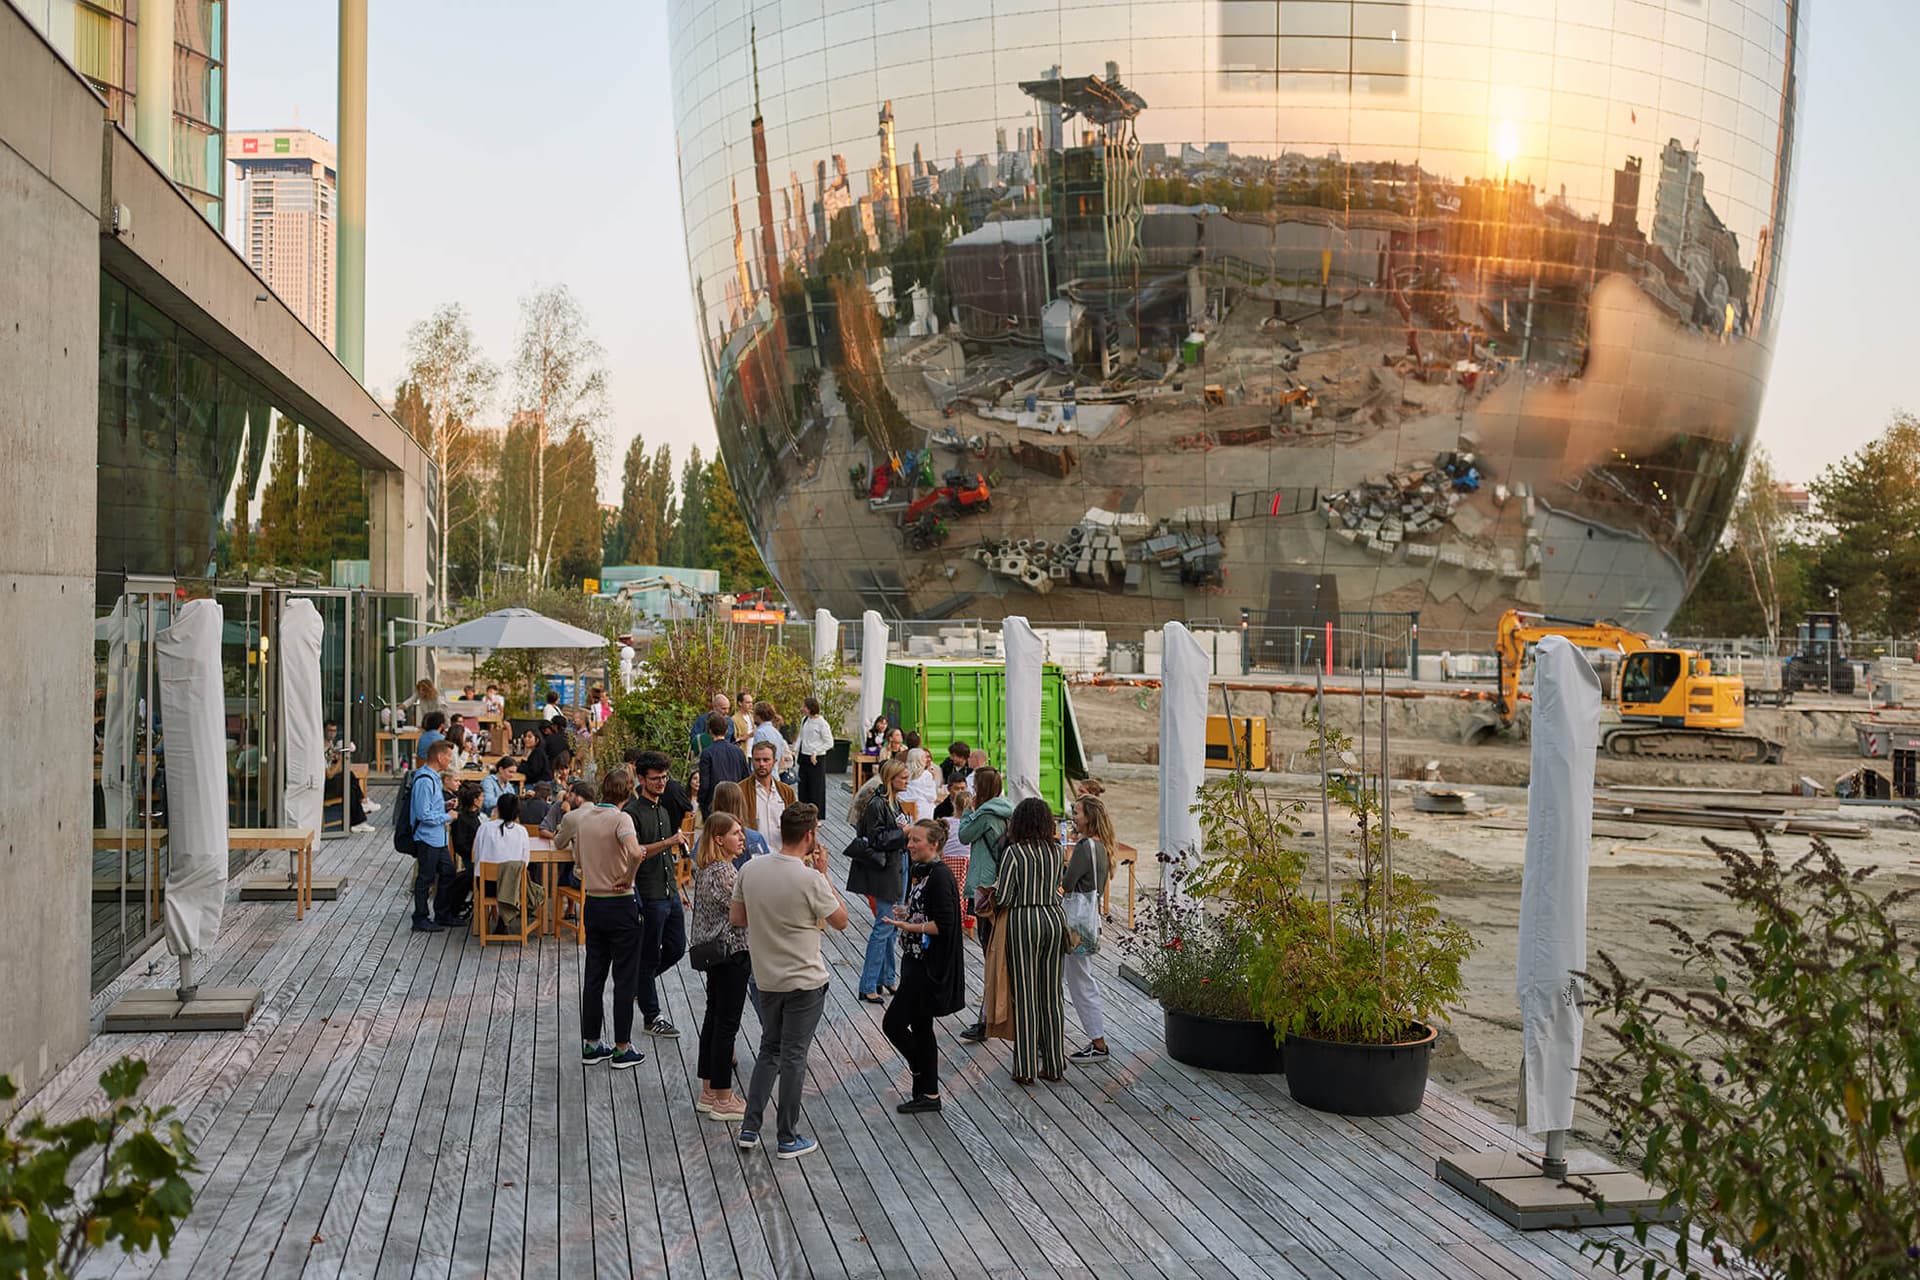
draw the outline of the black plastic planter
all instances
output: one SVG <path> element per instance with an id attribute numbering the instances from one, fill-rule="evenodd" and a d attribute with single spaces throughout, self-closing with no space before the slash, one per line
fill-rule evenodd
<path id="1" fill-rule="evenodd" d="M 837 775 L 846 773 L 849 767 L 852 744 L 849 740 L 836 738 L 832 750 L 821 758 L 824 773 Z"/>
<path id="2" fill-rule="evenodd" d="M 1283 1072 L 1283 1054 L 1271 1028 L 1263 1021 L 1225 1019 L 1163 1009 L 1165 1041 L 1169 1055 L 1178 1062 L 1203 1069 L 1240 1074 L 1273 1074 Z"/>
<path id="3" fill-rule="evenodd" d="M 1411 1114 L 1421 1107 L 1437 1030 L 1419 1023 L 1420 1038 L 1389 1045 L 1343 1043 L 1288 1035 L 1285 1042 L 1288 1088 L 1295 1102 L 1316 1110 L 1348 1116 L 1386 1116 Z"/>

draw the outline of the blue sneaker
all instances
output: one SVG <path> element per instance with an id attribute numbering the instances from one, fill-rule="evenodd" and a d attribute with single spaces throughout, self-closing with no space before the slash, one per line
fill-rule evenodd
<path id="1" fill-rule="evenodd" d="M 803 1135 L 797 1135 L 791 1140 L 778 1143 L 777 1156 L 781 1159 L 796 1159 L 818 1150 L 819 1146 L 817 1141 Z"/>
<path id="2" fill-rule="evenodd" d="M 758 1148 L 762 1142 L 758 1131 L 743 1129 L 736 1135 L 736 1144 L 738 1148 L 745 1150 L 753 1150 Z"/>
<path id="3" fill-rule="evenodd" d="M 645 1054 L 629 1048 L 614 1052 L 609 1061 L 612 1068 L 616 1070 L 627 1070 L 638 1066 L 646 1060 Z"/>
<path id="4" fill-rule="evenodd" d="M 594 1064 L 615 1057 L 615 1050 L 610 1046 L 603 1043 L 592 1044 L 583 1044 L 582 1053 L 582 1062 L 586 1065 Z"/>

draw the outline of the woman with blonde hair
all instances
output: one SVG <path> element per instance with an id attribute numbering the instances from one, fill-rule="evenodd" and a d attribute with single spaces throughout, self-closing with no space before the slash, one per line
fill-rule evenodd
<path id="1" fill-rule="evenodd" d="M 904 760 L 909 781 L 901 794 L 901 800 L 914 803 L 916 807 L 915 820 L 931 819 L 940 800 L 937 776 L 930 766 L 930 754 L 921 747 L 908 748 Z"/>
<path id="2" fill-rule="evenodd" d="M 692 920 L 689 932 L 689 953 L 694 967 L 706 976 L 706 1004 L 700 1027 L 697 1072 L 703 1086 L 695 1109 L 715 1120 L 739 1122 L 745 1117 L 744 1101 L 732 1092 L 733 1046 L 739 1030 L 750 971 L 748 930 L 728 922 L 737 874 L 735 859 L 744 857 L 747 830 L 738 817 L 715 808 L 703 826 L 692 891 Z"/>
<path id="3" fill-rule="evenodd" d="M 413 696 L 405 701 L 402 705 L 412 710 L 412 722 L 423 725 L 429 713 L 439 712 L 444 716 L 448 716 L 448 705 L 432 681 L 422 678 L 415 683 Z"/>
<path id="4" fill-rule="evenodd" d="M 867 896 L 874 902 L 874 920 L 867 944 L 859 984 L 859 999 L 872 1004 L 884 1003 L 881 993 L 893 994 L 897 981 L 896 929 L 891 919 L 894 905 L 902 901 L 905 888 L 906 817 L 899 802 L 909 779 L 904 763 L 890 759 L 879 767 L 880 786 L 868 803 L 857 826 L 857 837 L 846 851 L 850 864 L 846 885 L 848 893 Z"/>
<path id="5" fill-rule="evenodd" d="M 745 794 L 738 783 L 728 781 L 717 784 L 713 792 L 711 813 L 726 813 L 738 821 L 744 832 L 744 843 L 734 863 L 737 870 L 753 858 L 763 856 L 771 852 L 763 835 L 749 824 Z M 695 852 L 697 866 L 700 850 L 704 847 L 705 831 L 703 827 Z"/>
<path id="6" fill-rule="evenodd" d="M 1067 1056 L 1070 1062 L 1084 1064 L 1107 1060 L 1109 1053 L 1105 1035 L 1103 999 L 1091 958 L 1100 949 L 1100 896 L 1112 873 L 1113 826 L 1105 804 L 1096 794 L 1084 793 L 1073 801 L 1072 818 L 1079 838 L 1070 854 L 1063 878 L 1064 904 L 1070 929 L 1078 941 L 1068 949 L 1062 964 L 1065 986 L 1089 1045 Z"/>

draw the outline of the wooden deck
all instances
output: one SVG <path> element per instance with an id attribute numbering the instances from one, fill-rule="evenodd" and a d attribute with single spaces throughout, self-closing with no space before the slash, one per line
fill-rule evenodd
<path id="1" fill-rule="evenodd" d="M 966 1046 L 959 1015 L 942 1027 L 945 1112 L 933 1117 L 897 1116 L 907 1074 L 880 1032 L 880 1009 L 853 999 L 866 928 L 828 935 L 835 981 L 812 1059 L 803 1126 L 824 1151 L 793 1163 L 733 1147 L 733 1131 L 692 1111 L 700 984 L 684 964 L 665 980 L 666 1013 L 686 1032 L 678 1041 L 642 1041 L 649 1061 L 627 1074 L 578 1063 L 579 949 L 569 940 L 481 948 L 467 932 L 415 935 L 408 930 L 410 863 L 394 854 L 384 831 L 322 845 L 319 870 L 352 877 L 346 893 L 295 923 L 291 904 L 230 904 L 209 984 L 262 986 L 262 1008 L 245 1033 L 99 1037 L 32 1102 L 57 1117 L 93 1099 L 98 1071 L 125 1052 L 149 1059 L 149 1098 L 179 1106 L 199 1152 L 196 1207 L 168 1258 L 98 1255 L 83 1275 L 188 1276 L 1012 1277 L 1475 1277 L 1517 1280 L 1593 1274 L 1573 1235 L 1516 1233 L 1433 1180 L 1435 1154 L 1511 1145 L 1509 1129 L 1436 1087 L 1417 1117 L 1354 1121 L 1312 1113 L 1291 1102 L 1282 1079 L 1226 1077 L 1185 1068 L 1164 1056 L 1157 1006 L 1114 976 L 1118 946 L 1102 954 L 1114 1059 L 1028 1091 L 1010 1084 L 1007 1045 Z M 96 1013 L 128 986 L 170 982 L 174 963 L 158 948 L 100 994 Z M 747 1067 L 758 1030 L 749 1006 L 738 1054 Z"/>

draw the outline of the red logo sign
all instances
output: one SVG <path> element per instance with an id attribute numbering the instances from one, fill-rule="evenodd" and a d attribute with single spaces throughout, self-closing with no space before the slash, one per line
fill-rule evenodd
<path id="1" fill-rule="evenodd" d="M 252 137 L 246 137 L 241 139 L 241 149 L 244 154 L 253 154 L 258 152 L 259 146 L 259 139 Z"/>

